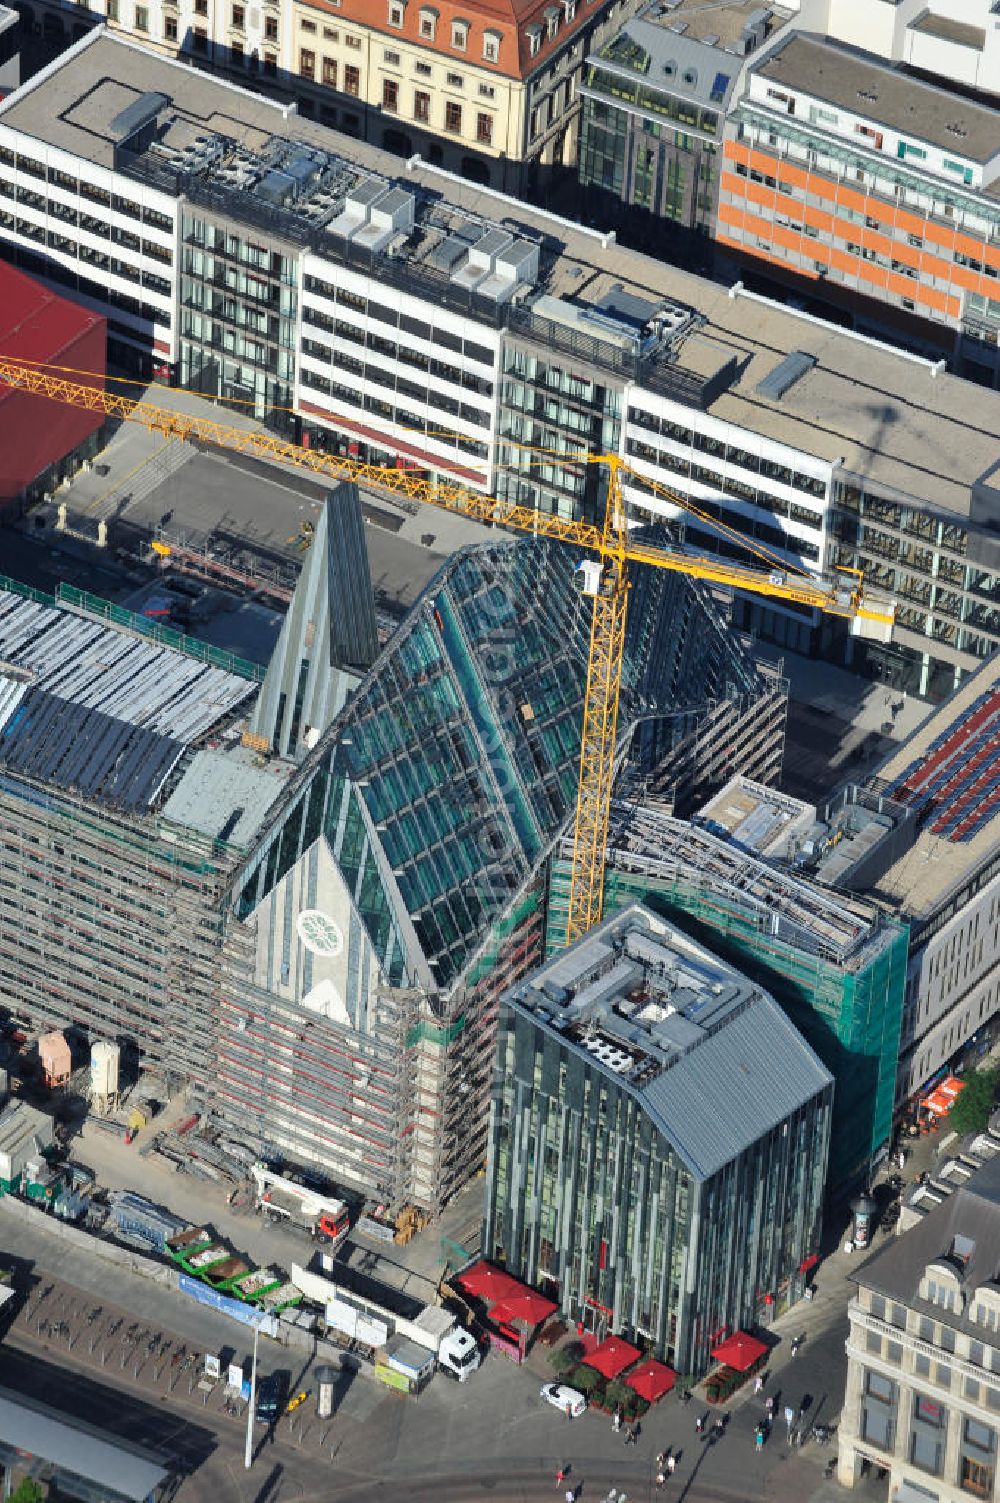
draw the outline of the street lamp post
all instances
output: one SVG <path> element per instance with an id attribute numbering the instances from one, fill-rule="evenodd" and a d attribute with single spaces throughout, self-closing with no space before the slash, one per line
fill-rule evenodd
<path id="1" fill-rule="evenodd" d="M 245 1451 L 245 1469 L 249 1470 L 252 1465 L 253 1431 L 256 1382 L 257 1354 L 258 1348 L 259 1324 L 255 1323 L 249 1402 L 247 1412 L 247 1421 Z"/>

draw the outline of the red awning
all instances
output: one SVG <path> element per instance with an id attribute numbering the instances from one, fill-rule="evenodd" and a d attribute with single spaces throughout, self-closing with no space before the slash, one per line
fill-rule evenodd
<path id="1" fill-rule="evenodd" d="M 490 1301 L 505 1301 L 521 1292 L 522 1286 L 513 1277 L 486 1261 L 480 1260 L 458 1276 L 456 1282 L 467 1293 L 479 1298 Z"/>
<path id="2" fill-rule="evenodd" d="M 656 1402 L 674 1387 L 677 1376 L 676 1372 L 666 1365 L 651 1359 L 644 1362 L 624 1380 L 635 1392 L 650 1403 Z"/>
<path id="3" fill-rule="evenodd" d="M 813 1254 L 806 1257 L 799 1266 L 799 1272 L 803 1274 L 807 1273 L 820 1262 L 819 1255 Z"/>
<path id="4" fill-rule="evenodd" d="M 616 1377 L 640 1358 L 642 1352 L 621 1338 L 610 1336 L 583 1360 L 585 1364 L 593 1367 L 609 1380 Z"/>
<path id="5" fill-rule="evenodd" d="M 738 1331 L 713 1350 L 711 1354 L 717 1361 L 744 1373 L 762 1357 L 767 1355 L 768 1348 L 764 1343 L 744 1332 Z"/>

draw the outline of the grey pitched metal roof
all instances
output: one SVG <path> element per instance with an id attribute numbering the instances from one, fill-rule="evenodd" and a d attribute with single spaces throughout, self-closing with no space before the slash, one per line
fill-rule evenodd
<path id="1" fill-rule="evenodd" d="M 652 1117 L 697 1178 L 705 1180 L 829 1086 L 833 1078 L 774 1001 L 766 993 L 758 992 L 753 1000 L 644 1087 L 640 1093 Z"/>
<path id="2" fill-rule="evenodd" d="M 41 1458 L 104 1489 L 113 1497 L 141 1503 L 169 1476 L 168 1459 L 119 1439 L 113 1438 L 70 1416 L 4 1388 L 0 1388 L 0 1440 L 22 1452 Z"/>

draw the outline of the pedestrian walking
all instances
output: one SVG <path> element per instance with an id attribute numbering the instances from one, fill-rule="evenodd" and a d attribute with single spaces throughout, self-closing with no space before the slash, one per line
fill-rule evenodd
<path id="1" fill-rule="evenodd" d="M 773 1415 L 775 1404 L 774 1395 L 768 1395 L 765 1400 L 765 1412 L 769 1420 Z"/>
<path id="2" fill-rule="evenodd" d="M 793 1337 L 791 1344 L 791 1356 L 795 1357 L 800 1347 L 802 1340 L 801 1336 Z"/>
<path id="3" fill-rule="evenodd" d="M 666 1453 L 661 1452 L 656 1455 L 656 1465 L 658 1469 L 662 1469 L 664 1467 L 666 1460 Z"/>
<path id="4" fill-rule="evenodd" d="M 657 1471 L 655 1481 L 657 1490 L 661 1489 L 666 1484 L 666 1475 L 662 1468 Z"/>
<path id="5" fill-rule="evenodd" d="M 568 1478 L 571 1468 L 569 1464 L 566 1464 L 557 1471 L 556 1478 L 556 1483 L 557 1487 L 562 1486 Z"/>
<path id="6" fill-rule="evenodd" d="M 615 1433 L 620 1431 L 622 1423 L 622 1413 L 621 1406 L 617 1406 L 614 1412 L 613 1419 L 613 1429 Z"/>
<path id="7" fill-rule="evenodd" d="M 666 1469 L 668 1476 L 672 1476 L 676 1470 L 677 1460 L 673 1454 L 668 1454 L 666 1461 Z"/>
<path id="8" fill-rule="evenodd" d="M 790 1406 L 786 1406 L 784 1412 L 787 1431 L 790 1438 L 795 1419 L 795 1410 Z"/>
<path id="9" fill-rule="evenodd" d="M 705 1417 L 700 1414 L 696 1420 L 696 1432 L 699 1437 L 703 1436 L 705 1425 Z"/>
<path id="10" fill-rule="evenodd" d="M 565 1496 L 565 1503 L 575 1503 L 576 1497 L 576 1489 L 573 1487 L 566 1489 Z"/>
<path id="11" fill-rule="evenodd" d="M 762 1375 L 758 1374 L 755 1378 L 754 1383 L 754 1391 L 755 1395 L 759 1395 L 763 1388 L 764 1380 Z"/>
<path id="12" fill-rule="evenodd" d="M 566 1407 L 566 1415 L 568 1420 L 572 1420 L 572 1404 L 569 1402 L 567 1402 Z"/>
<path id="13" fill-rule="evenodd" d="M 758 1426 L 755 1435 L 755 1448 L 758 1453 L 762 1452 L 764 1444 L 764 1431 L 762 1426 Z"/>

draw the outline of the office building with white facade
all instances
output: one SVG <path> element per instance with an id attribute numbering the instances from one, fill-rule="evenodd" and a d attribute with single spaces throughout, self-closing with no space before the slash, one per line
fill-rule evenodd
<path id="1" fill-rule="evenodd" d="M 878 879 L 870 891 L 910 924 L 910 943 L 896 1091 L 898 1109 L 996 1017 L 1000 1007 L 1000 656 L 996 655 L 900 746 L 874 777 L 872 787 L 915 812 L 918 832 L 913 846 Z"/>
<path id="2" fill-rule="evenodd" d="M 737 550 L 719 524 L 737 530 L 769 570 L 859 569 L 900 601 L 893 644 L 859 644 L 841 624 L 776 600 L 737 600 L 737 623 L 791 648 L 843 661 L 921 697 L 942 698 L 1000 644 L 1000 543 L 989 525 L 1000 499 L 993 472 L 1000 461 L 1000 396 L 971 389 L 930 362 L 905 355 L 733 288 L 728 290 L 615 245 L 614 239 L 517 203 L 416 161 L 407 163 L 309 122 L 277 104 L 103 33 L 91 34 L 0 105 L 0 244 L 8 257 L 108 315 L 111 358 L 221 398 L 311 445 L 421 472 L 561 515 L 595 517 L 603 507 L 603 470 L 586 456 L 619 452 L 631 464 L 625 491 L 635 522 L 680 521 L 682 496 L 687 543 L 700 550 Z"/>

